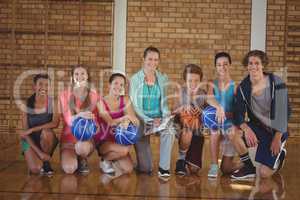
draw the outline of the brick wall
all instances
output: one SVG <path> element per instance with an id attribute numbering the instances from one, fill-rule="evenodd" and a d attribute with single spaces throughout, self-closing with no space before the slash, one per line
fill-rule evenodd
<path id="1" fill-rule="evenodd" d="M 189 63 L 197 64 L 201 66 L 205 75 L 203 79 L 208 80 L 214 78 L 214 54 L 220 51 L 226 51 L 230 53 L 233 59 L 231 73 L 233 78 L 237 80 L 241 79 L 244 73 L 244 69 L 240 66 L 240 62 L 244 54 L 248 51 L 250 43 L 251 1 L 249 0 L 237 1 L 233 0 L 227 1 L 208 1 L 204 0 L 194 1 L 186 0 L 166 1 L 150 0 L 148 1 L 128 0 L 127 45 L 127 58 L 126 69 L 129 76 L 141 68 L 143 52 L 146 47 L 152 45 L 160 49 L 161 53 L 161 62 L 159 67 L 162 72 L 166 73 L 171 81 L 175 82 L 175 85 L 169 89 L 169 94 L 174 94 L 174 89 L 177 89 L 176 83 L 182 83 L 182 72 L 185 65 Z M 171 107 L 173 104 L 173 98 L 168 98 Z"/>
<path id="2" fill-rule="evenodd" d="M 69 66 L 79 62 L 88 65 L 95 84 L 97 88 L 107 76 L 103 75 L 103 71 L 111 66 L 111 50 L 112 36 L 111 29 L 113 21 L 112 14 L 112 3 L 107 0 L 103 1 L 74 1 L 48 1 L 37 0 L 13 1 L 3 0 L 0 4 L 0 121 L 1 137 L 5 137 L 6 143 L 1 143 L 0 147 L 6 146 L 16 141 L 15 137 L 3 134 L 7 129 L 13 130 L 20 128 L 20 119 L 19 110 L 14 102 L 13 87 L 17 78 L 23 72 L 30 69 L 49 69 L 54 75 L 54 95 L 57 94 L 58 84 L 67 82 L 70 70 Z M 160 69 L 167 74 L 172 81 L 180 82 L 184 65 L 188 63 L 200 64 L 204 71 L 206 80 L 214 78 L 213 57 L 219 51 L 227 51 L 232 55 L 233 63 L 231 71 L 232 76 L 236 81 L 240 81 L 246 72 L 240 63 L 244 55 L 248 52 L 250 45 L 251 0 L 214 0 L 210 1 L 204 0 L 128 0 L 126 70 L 129 76 L 139 70 L 142 62 L 143 50 L 150 45 L 158 47 L 161 51 L 161 60 Z M 299 84 L 297 77 L 299 65 L 298 55 L 299 37 L 297 32 L 299 3 L 295 0 L 268 0 L 267 23 L 267 40 L 266 49 L 271 61 L 270 65 L 267 70 L 276 72 L 286 78 L 290 89 L 292 105 L 296 112 L 293 116 L 291 126 L 293 130 L 292 135 L 299 135 Z M 31 94 L 31 76 L 21 83 L 21 99 Z"/>
<path id="3" fill-rule="evenodd" d="M 300 128 L 299 123 L 299 118 L 300 114 L 299 103 L 300 97 L 299 82 L 300 72 L 299 68 L 300 64 L 299 59 L 299 33 L 298 29 L 300 20 L 299 16 L 300 4 L 299 2 L 291 0 L 268 0 L 267 25 L 267 45 L 266 50 L 268 54 L 271 61 L 267 69 L 276 73 L 282 77 L 287 83 L 289 91 L 289 95 L 292 109 L 292 114 L 289 125 L 289 131 L 291 136 L 298 136 Z"/>
<path id="4" fill-rule="evenodd" d="M 63 84 L 66 86 L 70 78 L 70 66 L 78 63 L 85 64 L 89 69 L 94 83 L 98 88 L 103 78 L 103 69 L 111 69 L 111 46 L 112 42 L 113 6 L 112 1 L 66 1 L 20 0 L 12 1 L 5 0 L 0 2 L 0 130 L 0 141 L 6 141 L 0 143 L 0 148 L 4 149 L 17 142 L 15 133 L 21 126 L 20 111 L 15 103 L 15 99 L 13 95 L 18 90 L 13 90 L 13 87 L 20 87 L 20 96 L 16 98 L 23 100 L 27 97 L 32 94 L 32 76 L 28 77 L 18 85 L 16 81 L 22 73 L 32 70 L 48 70 L 52 75 L 54 90 L 53 95 L 57 97 L 59 84 Z"/>
<path id="5" fill-rule="evenodd" d="M 266 50 L 270 60 L 269 66 L 268 66 L 267 70 L 272 71 L 274 71 L 280 74 L 284 71 L 285 66 L 284 66 L 285 36 L 285 32 L 286 8 L 285 10 L 286 4 L 286 0 L 268 0 L 267 11 L 267 23 Z M 283 79 L 284 78 L 284 74 L 282 74 Z"/>
<path id="6" fill-rule="evenodd" d="M 212 79 L 214 75 L 213 59 L 216 52 L 221 51 L 226 51 L 231 54 L 233 61 L 231 72 L 233 80 L 240 81 L 244 75 L 245 70 L 241 65 L 241 60 L 250 48 L 251 1 L 246 0 L 242 1 L 229 0 L 223 1 L 208 1 L 204 0 L 194 1 L 187 0 L 163 1 L 150 0 L 146 2 L 135 0 L 128 0 L 127 54 L 127 71 L 130 75 L 140 69 L 143 51 L 147 46 L 152 45 L 158 47 L 161 51 L 161 59 L 160 70 L 168 74 L 169 78 L 173 81 L 180 82 L 184 65 L 188 63 L 194 63 L 202 66 L 206 79 Z M 268 0 L 267 11 L 267 34 L 266 51 L 269 56 L 271 61 L 266 70 L 275 72 L 288 82 L 288 85 L 296 85 L 296 79 L 291 77 L 287 80 L 286 53 L 286 6 L 287 0 Z M 296 94 L 299 89 L 288 87 L 294 95 L 291 99 L 293 108 L 296 113 L 294 112 L 290 125 L 291 135 L 299 135 L 299 106 L 297 106 L 300 96 Z M 293 0 L 289 0 L 291 5 L 298 4 Z M 290 9 L 295 16 L 295 7 Z M 292 70 L 290 74 L 297 75 Z M 300 21 L 295 17 L 294 21 Z M 299 62 L 295 65 L 299 67 Z M 294 55 L 293 59 L 297 59 Z"/>
<path id="7" fill-rule="evenodd" d="M 241 58 L 249 49 L 250 34 L 251 0 L 235 1 L 236 0 L 225 1 L 208 1 L 204 0 L 194 1 L 187 0 L 167 1 L 163 1 L 151 0 L 147 1 L 129 0 L 128 5 L 127 45 L 127 72 L 131 74 L 137 71 L 141 65 L 143 51 L 147 46 L 152 45 L 158 47 L 161 51 L 161 60 L 160 69 L 169 75 L 170 79 L 177 81 L 181 80 L 181 75 L 184 65 L 188 63 L 193 63 L 201 65 L 208 78 L 212 78 L 214 73 L 213 62 L 214 54 L 219 51 L 227 51 L 233 56 L 233 63 L 232 74 L 235 79 L 240 79 L 243 73 L 243 69 L 240 65 Z"/>
<path id="8" fill-rule="evenodd" d="M 286 13 L 287 13 L 286 18 L 287 16 L 286 23 L 286 32 L 285 34 L 286 38 L 285 61 L 286 70 L 289 90 L 290 100 L 292 104 L 293 113 L 291 117 L 290 132 L 294 135 L 299 135 L 300 125 L 299 121 L 300 117 L 300 83 L 299 79 L 300 75 L 300 33 L 299 29 L 300 23 L 300 2 L 293 0 L 287 0 Z"/>

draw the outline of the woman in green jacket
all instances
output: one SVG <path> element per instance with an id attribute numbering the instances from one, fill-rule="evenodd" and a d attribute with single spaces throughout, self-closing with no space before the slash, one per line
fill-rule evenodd
<path id="1" fill-rule="evenodd" d="M 156 48 L 151 46 L 146 48 L 144 52 L 142 69 L 140 70 L 131 77 L 130 84 L 130 97 L 136 112 L 141 121 L 140 129 L 139 130 L 140 139 L 135 147 L 137 158 L 137 171 L 145 173 L 152 173 L 152 158 L 150 144 L 150 140 L 149 129 L 159 127 L 164 119 L 170 114 L 166 99 L 166 88 L 168 81 L 167 76 L 157 70 L 160 58 L 160 51 Z M 167 178 L 170 177 L 170 165 L 172 148 L 174 141 L 175 133 L 173 128 L 169 127 L 158 132 L 160 139 L 160 156 L 158 173 L 159 177 Z M 173 126 L 170 122 L 169 126 Z"/>

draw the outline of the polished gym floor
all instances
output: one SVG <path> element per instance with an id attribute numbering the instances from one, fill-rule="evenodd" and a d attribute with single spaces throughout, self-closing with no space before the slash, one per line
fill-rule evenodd
<path id="1" fill-rule="evenodd" d="M 174 145 L 172 167 L 172 177 L 167 181 L 159 179 L 157 175 L 158 145 L 158 137 L 152 138 L 152 146 L 155 163 L 154 162 L 155 170 L 152 176 L 133 173 L 127 176 L 122 176 L 117 179 L 111 180 L 100 172 L 98 165 L 98 158 L 95 152 L 89 160 L 89 164 L 91 171 L 88 175 L 67 175 L 62 172 L 59 165 L 58 148 L 56 151 L 52 163 L 55 173 L 52 177 L 33 175 L 28 174 L 25 162 L 22 156 L 17 155 L 20 151 L 15 149 L 10 156 L 18 158 L 14 160 L 0 160 L 0 200 L 5 199 L 13 200 L 46 199 L 64 199 L 68 200 L 95 199 L 104 199 L 121 200 L 134 199 L 179 199 L 288 199 L 295 200 L 300 198 L 300 174 L 299 151 L 300 139 L 290 138 L 287 147 L 288 152 L 284 168 L 270 179 L 260 180 L 235 181 L 221 175 L 216 179 L 209 179 L 207 175 L 209 163 L 208 138 L 206 140 L 204 155 L 204 166 L 201 172 L 197 175 L 182 177 L 176 176 L 174 173 L 175 163 L 177 155 L 177 144 Z M 134 152 L 132 151 L 133 158 L 135 158 Z"/>

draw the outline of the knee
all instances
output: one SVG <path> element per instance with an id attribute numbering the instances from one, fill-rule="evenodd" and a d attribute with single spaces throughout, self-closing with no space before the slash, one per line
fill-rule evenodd
<path id="1" fill-rule="evenodd" d="M 41 140 L 48 141 L 50 141 L 54 138 L 54 134 L 52 130 L 50 129 L 43 129 L 41 133 Z"/>
<path id="2" fill-rule="evenodd" d="M 161 131 L 160 138 L 160 139 L 168 143 L 173 143 L 173 142 L 175 139 L 175 134 L 172 134 L 167 131 L 163 131 L 162 133 Z"/>
<path id="3" fill-rule="evenodd" d="M 189 140 L 180 139 L 179 142 L 179 146 L 181 150 L 186 150 L 187 151 L 191 143 L 191 141 Z"/>
<path id="4" fill-rule="evenodd" d="M 130 165 L 125 166 L 127 167 L 123 167 L 123 168 L 122 170 L 124 174 L 128 174 L 132 173 L 133 169 L 133 165 L 132 164 Z"/>
<path id="5" fill-rule="evenodd" d="M 189 146 L 191 142 L 192 138 L 192 133 L 187 132 L 183 132 L 181 135 L 181 136 L 179 140 L 179 144 L 185 146 Z"/>
<path id="6" fill-rule="evenodd" d="M 62 165 L 62 167 L 63 171 L 67 174 L 72 174 L 77 170 L 78 166 L 78 164 L 76 163 L 66 163 Z"/>
<path id="7" fill-rule="evenodd" d="M 41 167 L 39 166 L 33 166 L 35 167 L 30 167 L 30 173 L 35 174 L 39 174 L 41 169 Z"/>
<path id="8" fill-rule="evenodd" d="M 87 157 L 91 152 L 93 148 L 93 145 L 89 142 L 77 142 L 75 145 L 75 150 L 76 154 L 83 157 Z"/>
<path id="9" fill-rule="evenodd" d="M 231 174 L 233 171 L 232 172 L 232 167 L 227 167 L 229 166 L 223 165 L 221 163 L 220 171 L 221 169 L 222 174 L 227 175 Z"/>
<path id="10" fill-rule="evenodd" d="M 233 157 L 231 157 L 223 156 L 220 168 L 221 172 L 225 175 L 232 174 L 235 169 L 235 163 L 233 161 Z"/>
<path id="11" fill-rule="evenodd" d="M 259 170 L 259 176 L 262 178 L 268 178 L 272 176 L 273 175 L 273 171 L 270 169 L 265 168 L 267 167 L 261 167 Z"/>
<path id="12" fill-rule="evenodd" d="M 232 132 L 231 131 L 228 135 L 227 133 L 228 140 L 232 142 L 233 142 L 234 138 L 236 137 L 236 133 Z"/>
<path id="13" fill-rule="evenodd" d="M 41 131 L 42 135 L 42 136 L 47 137 L 53 137 L 54 134 L 52 130 L 50 129 L 42 129 L 42 133 Z"/>
<path id="14" fill-rule="evenodd" d="M 237 128 L 234 128 L 230 129 L 230 130 L 227 135 L 228 140 L 233 143 L 237 141 L 238 139 L 242 137 L 243 133 L 242 135 L 242 131 Z"/>
<path id="15" fill-rule="evenodd" d="M 130 150 L 130 148 L 128 147 L 124 147 L 121 152 L 121 156 L 124 157 L 128 155 Z"/>

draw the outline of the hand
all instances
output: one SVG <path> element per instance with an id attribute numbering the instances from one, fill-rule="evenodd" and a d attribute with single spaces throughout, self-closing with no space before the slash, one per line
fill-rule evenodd
<path id="1" fill-rule="evenodd" d="M 32 130 L 30 129 L 25 130 L 27 131 L 21 131 L 20 133 L 20 137 L 23 139 L 25 139 L 26 136 L 32 133 Z"/>
<path id="2" fill-rule="evenodd" d="M 247 145 L 250 147 L 255 147 L 258 143 L 258 142 L 257 138 L 255 134 L 252 130 L 251 128 L 246 125 L 247 126 L 243 129 Z"/>
<path id="3" fill-rule="evenodd" d="M 97 121 L 96 126 L 96 134 L 100 132 L 101 128 L 99 123 Z"/>
<path id="4" fill-rule="evenodd" d="M 81 112 L 77 114 L 77 117 L 81 117 L 87 119 L 94 119 L 95 117 L 93 113 L 89 111 L 83 111 L 85 112 Z"/>
<path id="5" fill-rule="evenodd" d="M 272 153 L 273 156 L 277 156 L 279 154 L 281 147 L 281 134 L 279 133 L 280 134 L 276 134 L 272 141 L 270 149 Z"/>
<path id="6" fill-rule="evenodd" d="M 173 111 L 172 110 L 172 114 L 175 114 L 173 115 L 178 114 L 181 112 L 183 112 L 181 111 L 185 108 L 182 106 L 179 107 Z"/>
<path id="7" fill-rule="evenodd" d="M 127 129 L 129 124 L 131 121 L 128 119 L 124 119 L 126 120 L 123 120 L 120 124 L 121 127 L 125 129 Z"/>
<path id="8" fill-rule="evenodd" d="M 114 135 L 115 135 L 116 126 L 111 126 L 109 132 L 109 134 Z"/>
<path id="9" fill-rule="evenodd" d="M 156 127 L 158 127 L 161 123 L 161 118 L 154 118 L 153 122 L 153 126 Z"/>
<path id="10" fill-rule="evenodd" d="M 127 115 L 125 115 L 119 118 L 115 119 L 114 118 L 112 125 L 116 126 L 123 123 L 124 122 L 125 122 L 129 121 L 130 122 L 129 116 Z"/>
<path id="11" fill-rule="evenodd" d="M 41 153 L 38 153 L 38 155 L 42 161 L 49 161 L 51 159 L 50 155 L 47 154 L 43 152 L 39 152 Z"/>
<path id="12" fill-rule="evenodd" d="M 194 107 L 190 105 L 186 105 L 188 106 L 184 106 L 186 107 L 184 108 L 186 112 L 187 112 L 191 115 L 193 116 L 201 114 L 200 113 L 200 109 L 198 107 Z"/>
<path id="13" fill-rule="evenodd" d="M 192 113 L 193 109 L 194 108 L 190 105 L 187 105 L 183 106 L 182 110 L 189 113 Z"/>
<path id="14" fill-rule="evenodd" d="M 219 124 L 223 124 L 224 123 L 226 118 L 225 113 L 225 112 L 222 106 L 218 106 L 216 109 L 216 117 L 217 121 Z"/>

